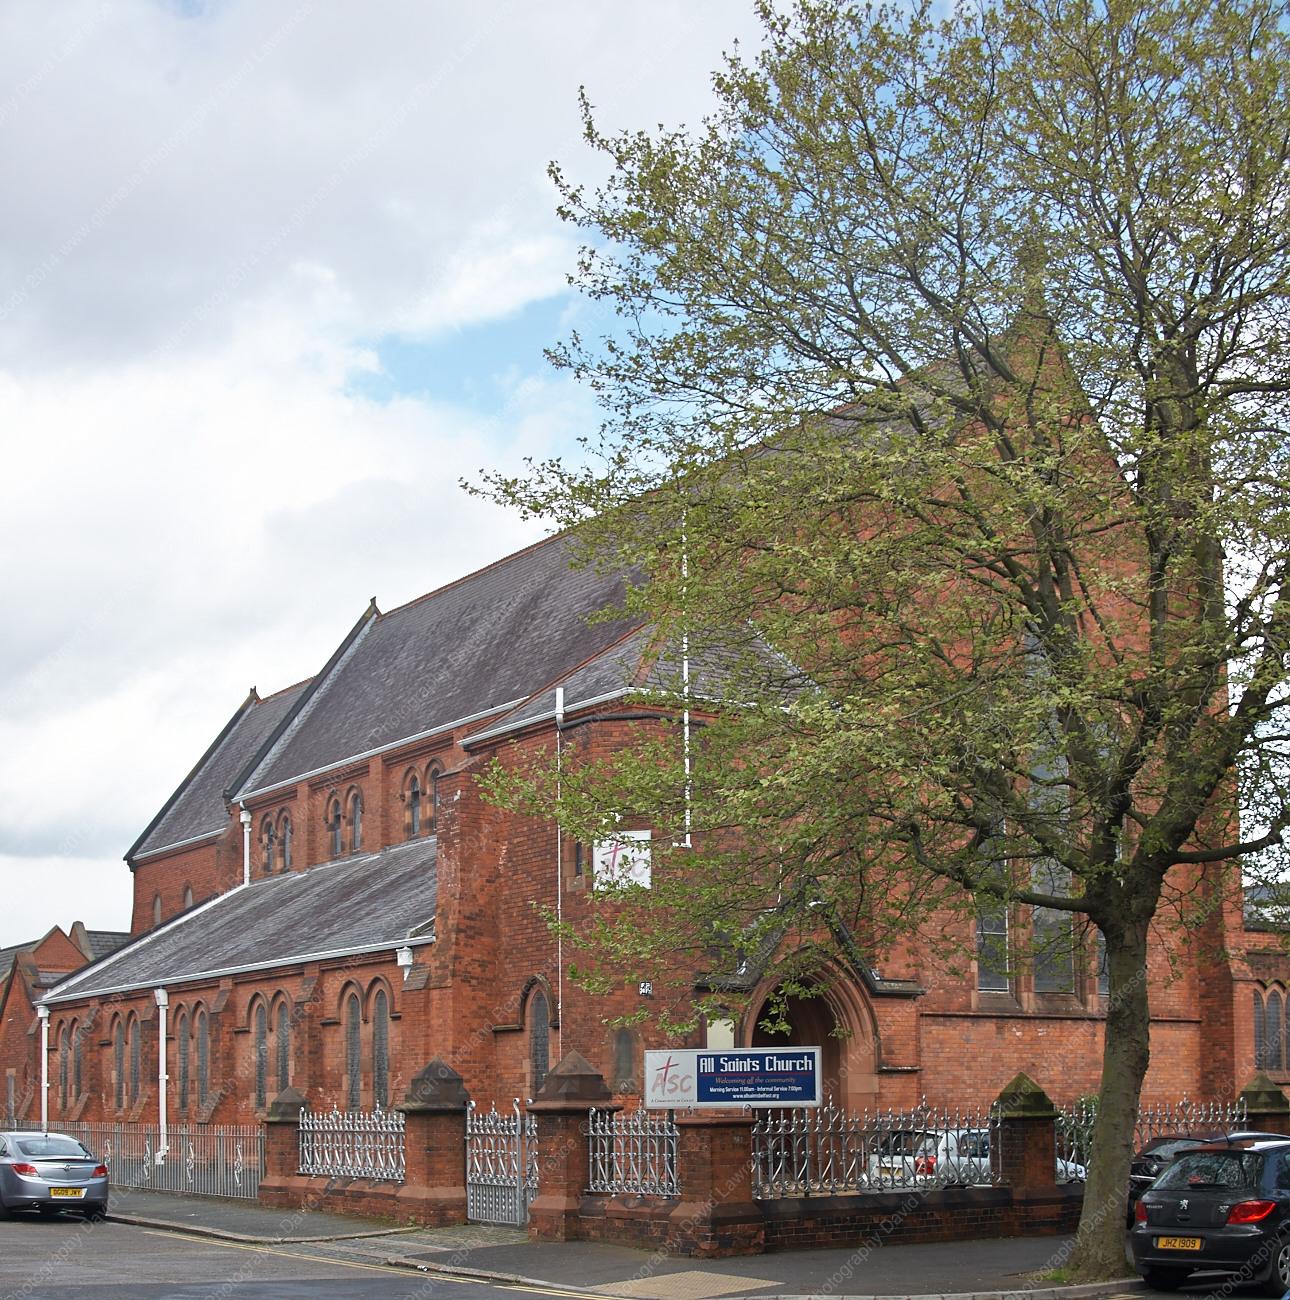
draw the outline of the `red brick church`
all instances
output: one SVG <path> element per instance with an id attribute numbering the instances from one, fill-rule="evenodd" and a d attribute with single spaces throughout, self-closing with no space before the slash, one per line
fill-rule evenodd
<path id="1" fill-rule="evenodd" d="M 574 925 L 594 906 L 594 854 L 558 834 L 554 822 L 503 812 L 483 801 L 473 777 L 496 756 L 514 762 L 576 736 L 583 755 L 610 754 L 631 727 L 659 714 L 641 690 L 651 672 L 649 628 L 588 619 L 621 597 L 621 580 L 569 564 L 568 539 L 555 536 L 388 613 L 370 604 L 314 678 L 261 697 L 253 689 L 127 853 L 133 888 L 132 941 L 39 993 L 48 1015 L 49 1120 L 155 1119 L 163 1073 L 173 1120 L 248 1121 L 289 1085 L 320 1107 L 363 1108 L 398 1103 L 409 1079 L 435 1056 L 452 1064 L 481 1104 L 533 1095 L 553 1062 L 574 1049 L 589 1059 L 624 1102 L 640 1096 L 642 1053 L 650 1032 L 606 1023 L 639 1008 L 645 989 L 594 998 L 561 978 L 556 946 L 539 909 L 557 906 Z M 965 918 L 963 941 L 980 956 L 968 974 L 949 975 L 933 951 L 866 953 L 831 970 L 826 996 L 794 1007 L 793 1042 L 823 1044 L 830 1092 L 852 1106 L 989 1100 L 1021 1069 L 1064 1100 L 1097 1090 L 1105 992 L 1092 939 L 1066 962 L 1014 973 L 989 960 Z M 1247 929 L 1236 890 L 1209 884 L 1227 902 L 1213 911 L 1207 934 L 1160 938 L 1151 960 L 1152 1056 L 1147 1095 L 1231 1095 L 1260 1065 L 1286 1082 L 1287 973 L 1277 936 Z M 759 1010 L 770 990 L 751 974 L 744 1016 L 701 1028 L 690 1044 L 759 1044 Z M 39 1117 L 39 1027 L 29 1014 L 21 1038 L 4 1040 L 29 1117 Z M 985 939 L 1006 945 L 1011 917 L 1000 915 Z"/>

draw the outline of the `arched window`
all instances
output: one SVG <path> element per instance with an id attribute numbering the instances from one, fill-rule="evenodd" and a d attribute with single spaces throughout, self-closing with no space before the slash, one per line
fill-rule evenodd
<path id="1" fill-rule="evenodd" d="M 194 1019 L 196 1047 L 197 1099 L 200 1106 L 205 1106 L 209 1093 L 209 1069 L 210 1049 L 208 1016 L 204 1009 L 198 1009 Z"/>
<path id="2" fill-rule="evenodd" d="M 373 1095 L 375 1104 L 383 1108 L 389 1106 L 389 1000 L 384 988 L 378 988 L 373 1001 L 372 1024 Z"/>
<path id="3" fill-rule="evenodd" d="M 139 1021 L 132 1016 L 129 1025 L 129 1098 L 132 1105 L 139 1100 L 141 1065 L 141 1033 Z"/>
<path id="4" fill-rule="evenodd" d="M 185 910 L 192 908 L 194 904 L 194 896 L 192 886 L 186 886 L 183 895 L 183 906 Z"/>
<path id="5" fill-rule="evenodd" d="M 265 816 L 262 821 L 261 830 L 262 858 L 263 869 L 266 874 L 272 873 L 275 868 L 276 833 L 271 816 Z"/>
<path id="6" fill-rule="evenodd" d="M 178 1106 L 181 1112 L 187 1110 L 189 1098 L 190 1036 L 189 1020 L 186 1012 L 181 1011 L 177 1017 L 175 1030 L 178 1083 Z"/>
<path id="7" fill-rule="evenodd" d="M 351 1111 L 361 1108 L 361 1009 L 357 994 L 351 992 L 346 1000 L 345 1025 L 346 1105 Z"/>
<path id="8" fill-rule="evenodd" d="M 125 1107 L 125 1055 L 126 1033 L 124 1020 L 118 1019 L 116 1023 L 113 1038 L 114 1080 L 114 1098 L 115 1108 L 119 1111 Z"/>
<path id="9" fill-rule="evenodd" d="M 542 1087 L 549 1069 L 549 1032 L 550 1028 L 549 1007 L 545 994 L 539 989 L 532 994 L 529 1005 L 531 1085 L 534 1094 Z"/>
<path id="10" fill-rule="evenodd" d="M 341 807 L 339 799 L 334 798 L 329 802 L 325 823 L 329 836 L 331 858 L 338 858 L 342 852 L 342 818 Z"/>
<path id="11" fill-rule="evenodd" d="M 70 1063 L 70 1035 L 68 1027 L 64 1025 L 60 1031 L 59 1038 L 58 1079 L 59 1103 L 60 1108 L 65 1110 L 68 1103 L 68 1094 Z"/>
<path id="12" fill-rule="evenodd" d="M 154 894 L 153 907 L 153 922 L 154 926 L 159 925 L 162 919 L 162 901 L 160 893 Z"/>
<path id="13" fill-rule="evenodd" d="M 420 836 L 422 827 L 422 793 L 420 783 L 416 773 L 409 773 L 405 797 L 407 808 L 405 823 L 406 838 L 411 839 Z"/>
<path id="14" fill-rule="evenodd" d="M 292 865 L 292 825 L 290 816 L 284 813 L 280 818 L 279 827 L 279 839 L 281 847 L 282 866 L 284 870 L 289 870 Z"/>
<path id="15" fill-rule="evenodd" d="M 290 1086 L 290 1018 L 286 1000 L 279 1002 L 277 1007 L 276 1026 L 276 1091 L 281 1092 Z"/>
<path id="16" fill-rule="evenodd" d="M 428 810 L 428 833 L 437 834 L 437 823 L 439 808 L 439 769 L 431 765 L 427 772 Z"/>
<path id="17" fill-rule="evenodd" d="M 639 1077 L 636 1066 L 638 1042 L 637 1033 L 630 1028 L 623 1027 L 615 1031 L 613 1043 L 614 1077 L 613 1088 L 614 1092 L 636 1092 L 639 1087 Z"/>
<path id="18" fill-rule="evenodd" d="M 72 1035 L 72 1089 L 74 1098 L 79 1099 L 83 1091 L 83 1048 L 86 1032 L 84 1028 L 73 1022 Z"/>
<path id="19" fill-rule="evenodd" d="M 1282 1016 L 1282 998 L 1279 992 L 1274 989 L 1267 994 L 1266 1007 L 1265 1037 L 1268 1067 L 1277 1072 L 1284 1067 L 1284 1024 Z"/>
<path id="20" fill-rule="evenodd" d="M 268 1046 L 268 1029 L 267 1010 L 263 1001 L 257 1001 L 254 1013 L 255 1098 L 254 1104 L 257 1109 L 264 1109 L 267 1104 Z"/>
<path id="21" fill-rule="evenodd" d="M 363 811 L 362 796 L 360 791 L 354 790 L 349 797 L 349 821 L 350 825 L 349 846 L 350 852 L 360 852 L 362 843 L 362 817 Z"/>

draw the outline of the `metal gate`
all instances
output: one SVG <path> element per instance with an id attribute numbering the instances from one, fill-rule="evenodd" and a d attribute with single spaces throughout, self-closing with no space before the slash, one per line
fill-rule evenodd
<path id="1" fill-rule="evenodd" d="M 528 1220 L 528 1209 L 538 1186 L 538 1152 L 535 1116 L 522 1111 L 517 1099 L 513 1104 L 513 1114 L 499 1113 L 494 1105 L 487 1114 L 477 1113 L 473 1101 L 468 1109 L 466 1126 L 467 1213 L 470 1222 L 522 1227 Z"/>

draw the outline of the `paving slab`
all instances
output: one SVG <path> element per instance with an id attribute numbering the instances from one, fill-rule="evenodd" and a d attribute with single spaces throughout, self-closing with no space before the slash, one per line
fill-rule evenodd
<path id="1" fill-rule="evenodd" d="M 473 1225 L 431 1229 L 378 1223 L 368 1219 L 309 1210 L 274 1209 L 251 1202 L 114 1188 L 109 1215 L 119 1221 L 225 1239 L 279 1245 L 333 1258 L 395 1265 L 413 1270 L 556 1288 L 611 1300 L 734 1300 L 738 1297 L 845 1300 L 849 1298 L 954 1297 L 963 1300 L 1081 1300 L 1102 1297 L 1136 1300 L 1143 1288 L 1126 1265 L 1126 1276 L 1117 1282 L 1079 1287 L 1056 1287 L 1037 1276 L 1065 1263 L 1072 1239 L 1055 1237 L 996 1239 L 954 1243 L 900 1244 L 783 1252 L 729 1259 L 699 1260 L 606 1243 L 531 1243 L 522 1229 Z"/>
<path id="2" fill-rule="evenodd" d="M 1059 1267 L 1068 1259 L 1072 1237 L 1018 1238 L 952 1243 L 906 1244 L 820 1250 L 774 1252 L 759 1256 L 701 1261 L 603 1243 L 581 1242 L 563 1243 L 497 1242 L 470 1247 L 422 1249 L 431 1232 L 391 1242 L 363 1244 L 363 1251 L 383 1251 L 387 1260 L 432 1271 L 445 1269 L 511 1280 L 525 1280 L 589 1291 L 617 1300 L 720 1300 L 735 1296 L 886 1296 L 1024 1293 L 1037 1300 L 1040 1295 L 1107 1296 L 1141 1288 L 1128 1266 L 1123 1280 L 1089 1287 L 1058 1288 L 1034 1275 Z"/>
<path id="3" fill-rule="evenodd" d="M 357 1237 L 389 1236 L 410 1231 L 395 1225 L 382 1225 L 369 1219 L 308 1210 L 274 1209 L 254 1202 L 211 1197 L 184 1196 L 115 1186 L 110 1191 L 109 1214 L 114 1220 L 154 1227 L 167 1227 L 201 1235 L 256 1242 L 320 1241 Z"/>

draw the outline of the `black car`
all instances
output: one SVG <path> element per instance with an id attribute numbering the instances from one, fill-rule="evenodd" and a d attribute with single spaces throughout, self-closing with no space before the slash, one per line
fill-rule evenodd
<path id="1" fill-rule="evenodd" d="M 1213 1131 L 1164 1134 L 1152 1139 L 1136 1152 L 1131 1163 L 1127 1209 L 1127 1223 L 1131 1228 L 1138 1198 L 1157 1178 L 1179 1153 L 1191 1148 L 1208 1143 L 1224 1141 L 1229 1142 L 1250 1138 L 1265 1138 L 1276 1140 L 1283 1135 L 1253 1130 L 1231 1132 Z"/>
<path id="2" fill-rule="evenodd" d="M 1290 1139 L 1244 1138 L 1217 1141 L 1182 1153 L 1139 1198 L 1130 1239 L 1135 1265 L 1149 1287 L 1171 1290 L 1181 1286 L 1194 1271 L 1218 1271 L 1240 1275 L 1241 1280 L 1264 1283 L 1268 1294 L 1280 1296 L 1290 1289 Z"/>
<path id="3" fill-rule="evenodd" d="M 1154 1182 L 1178 1153 L 1189 1148 L 1221 1140 L 1225 1136 L 1220 1132 L 1178 1133 L 1162 1135 L 1152 1139 L 1134 1154 L 1130 1170 L 1127 1215 L 1131 1227 L 1136 1204 L 1142 1192 Z"/>

